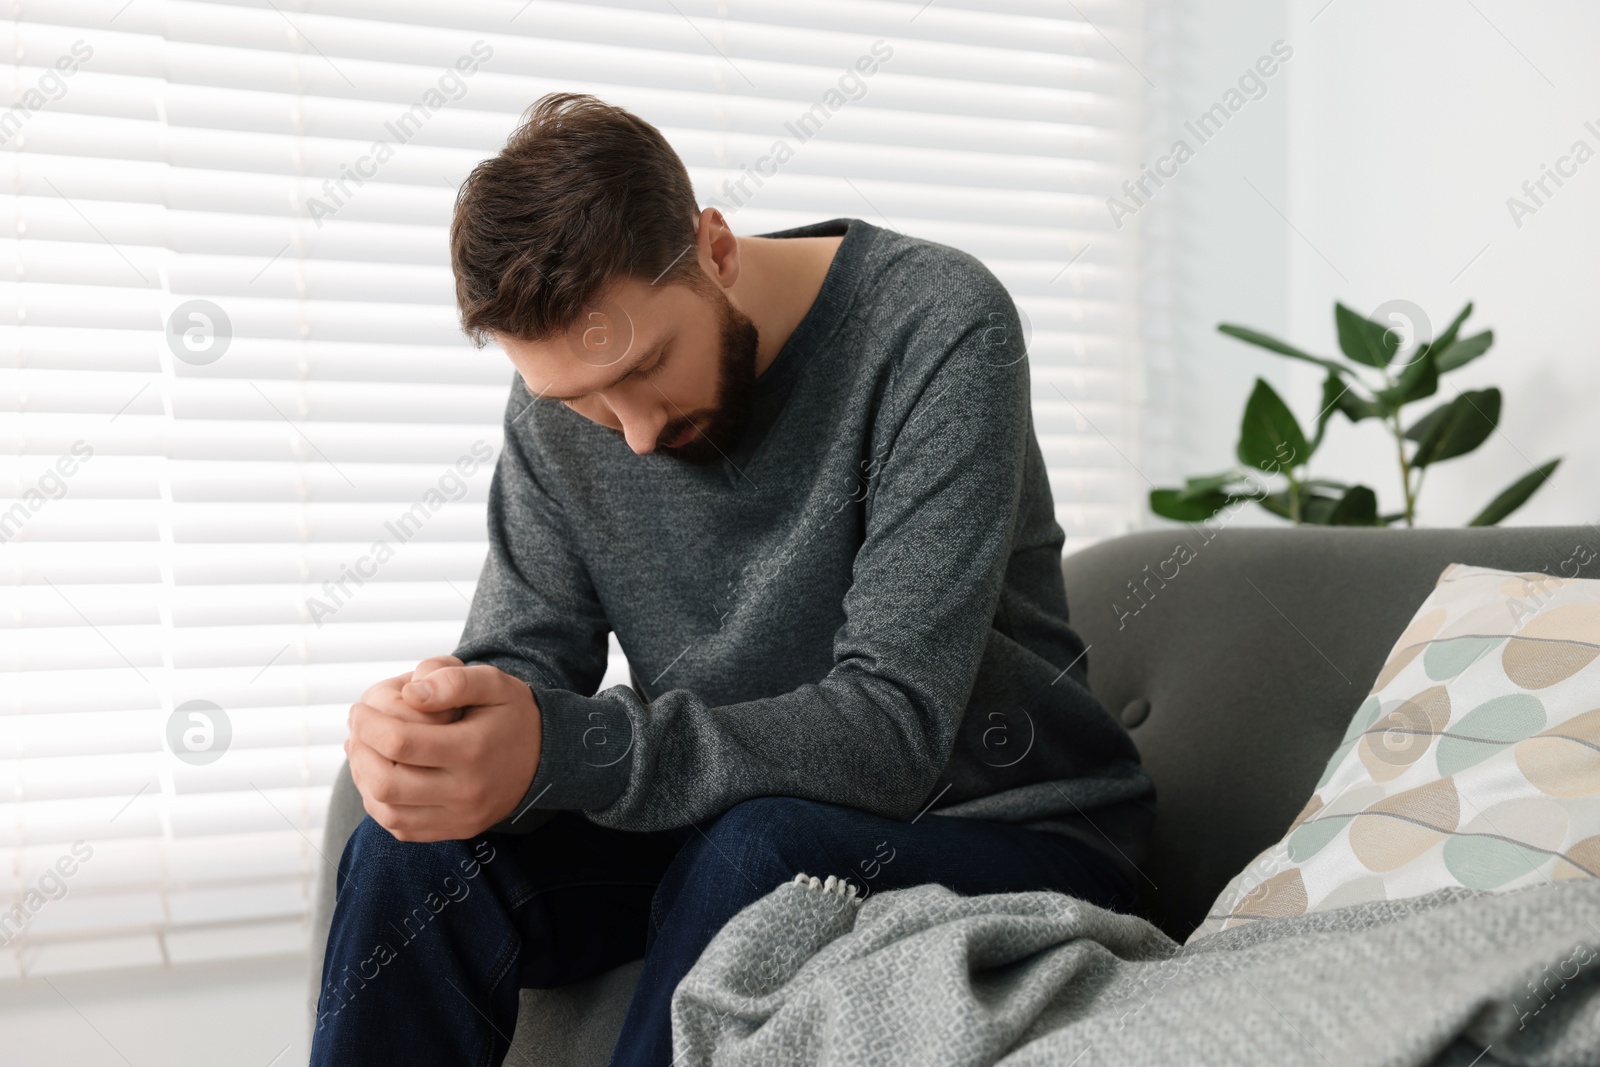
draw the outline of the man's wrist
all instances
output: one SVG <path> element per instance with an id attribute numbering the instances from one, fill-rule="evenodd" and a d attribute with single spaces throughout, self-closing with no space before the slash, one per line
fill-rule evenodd
<path id="1" fill-rule="evenodd" d="M 529 831 L 549 818 L 541 813 L 557 810 L 599 810 L 609 806 L 624 793 L 630 776 L 633 753 L 633 727 L 622 702 L 601 696 L 587 697 L 565 690 L 529 686 L 542 723 L 539 759 L 531 782 L 512 813 L 489 830 L 515 833 Z"/>

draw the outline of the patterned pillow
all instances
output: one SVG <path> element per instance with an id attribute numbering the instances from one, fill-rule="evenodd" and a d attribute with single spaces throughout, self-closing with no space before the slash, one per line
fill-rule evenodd
<path id="1" fill-rule="evenodd" d="M 1449 885 L 1496 891 L 1563 878 L 1600 877 L 1600 619 L 1600 580 L 1559 578 L 1451 564 L 1398 640 L 1305 807 L 1280 841 L 1264 851 L 1225 887 L 1206 919 L 1189 939 L 1258 920 L 1328 910 L 1367 901 L 1417 896 Z"/>

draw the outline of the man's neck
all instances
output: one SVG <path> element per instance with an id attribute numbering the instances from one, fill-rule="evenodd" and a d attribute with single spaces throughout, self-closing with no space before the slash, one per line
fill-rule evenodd
<path id="1" fill-rule="evenodd" d="M 739 277 L 729 291 L 730 298 L 755 323 L 759 334 L 756 375 L 764 372 L 784 346 L 817 297 L 842 237 L 773 238 L 738 236 L 740 266 Z"/>

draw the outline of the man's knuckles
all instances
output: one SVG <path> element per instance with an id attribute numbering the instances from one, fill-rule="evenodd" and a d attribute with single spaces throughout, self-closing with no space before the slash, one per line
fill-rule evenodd
<path id="1" fill-rule="evenodd" d="M 364 811 L 399 841 L 414 841 L 411 817 L 405 814 L 401 810 L 364 796 Z"/>
<path id="2" fill-rule="evenodd" d="M 477 702 L 475 690 L 482 687 L 474 684 L 476 679 L 466 666 L 457 665 L 439 668 L 426 678 L 432 690 L 431 705 L 438 707 L 455 707 Z"/>
<path id="3" fill-rule="evenodd" d="M 382 680 L 368 687 L 362 694 L 361 701 L 369 704 L 380 703 L 397 698 L 403 686 L 411 681 L 412 675 L 409 673 Z"/>
<path id="4" fill-rule="evenodd" d="M 366 812 L 396 840 L 405 843 L 430 843 L 439 841 L 463 839 L 472 836 L 473 831 L 464 830 L 457 832 L 458 828 L 452 823 L 441 822 L 430 814 L 413 812 L 379 802 L 367 800 L 364 805 Z"/>
<path id="5" fill-rule="evenodd" d="M 404 791 L 402 784 L 391 774 L 385 774 L 381 772 L 369 775 L 364 793 L 369 799 L 388 805 L 403 803 L 407 798 L 403 795 Z"/>
<path id="6" fill-rule="evenodd" d="M 415 758 L 414 745 L 403 733 L 384 728 L 381 724 L 368 724 L 362 733 L 362 743 L 379 755 L 390 761 L 397 763 L 407 762 Z"/>
<path id="7" fill-rule="evenodd" d="M 402 696 L 409 704 L 419 708 L 444 709 L 500 703 L 508 693 L 506 682 L 511 677 L 490 664 L 443 666 L 403 689 Z"/>
<path id="8" fill-rule="evenodd" d="M 352 746 L 349 756 L 352 779 L 363 796 L 393 803 L 397 801 L 396 792 L 399 786 L 400 779 L 396 772 L 396 765 L 381 754 L 363 743 L 357 742 Z"/>
<path id="9" fill-rule="evenodd" d="M 378 737 L 391 723 L 399 721 L 385 714 L 375 707 L 365 703 L 359 703 L 351 707 L 350 724 L 350 734 L 365 744 L 371 745 L 374 738 Z"/>
<path id="10" fill-rule="evenodd" d="M 452 655 L 440 655 L 421 660 L 412 674 L 412 679 L 419 679 L 447 667 L 458 667 L 463 666 L 463 661 Z"/>

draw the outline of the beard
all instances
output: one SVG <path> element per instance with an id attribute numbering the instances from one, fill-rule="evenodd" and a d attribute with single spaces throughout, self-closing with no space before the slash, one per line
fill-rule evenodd
<path id="1" fill-rule="evenodd" d="M 731 303 L 724 292 L 716 290 L 721 299 L 720 320 L 721 353 L 719 382 L 715 404 L 709 413 L 701 416 L 703 424 L 696 435 L 683 445 L 675 447 L 659 444 L 662 453 L 680 461 L 697 465 L 711 465 L 726 458 L 746 427 L 750 413 L 759 338 L 755 323 Z M 658 438 L 658 443 L 673 440 L 694 424 L 693 418 L 683 417 L 669 423 Z"/>

